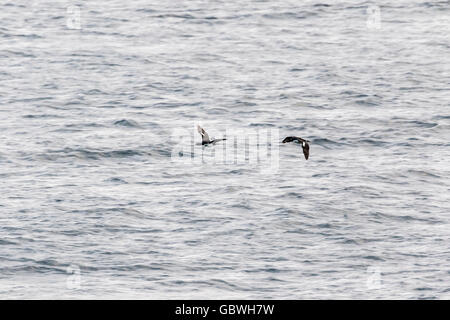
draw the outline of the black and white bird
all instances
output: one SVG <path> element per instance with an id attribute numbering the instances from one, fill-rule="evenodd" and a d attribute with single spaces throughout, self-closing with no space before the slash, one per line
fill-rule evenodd
<path id="1" fill-rule="evenodd" d="M 202 145 L 213 144 L 217 143 L 215 142 L 226 140 L 226 138 L 219 139 L 215 139 L 211 140 L 209 136 L 204 129 L 197 125 L 197 129 L 200 134 L 201 134 L 202 138 Z"/>
<path id="2" fill-rule="evenodd" d="M 309 150 L 310 148 L 308 142 L 310 142 L 310 141 L 303 139 L 299 137 L 293 136 L 288 136 L 281 142 L 285 143 L 295 141 L 302 144 L 303 152 L 304 155 L 306 160 L 308 160 L 309 156 Z"/>

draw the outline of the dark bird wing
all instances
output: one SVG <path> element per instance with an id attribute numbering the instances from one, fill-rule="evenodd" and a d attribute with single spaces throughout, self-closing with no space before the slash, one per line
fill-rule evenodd
<path id="1" fill-rule="evenodd" d="M 284 139 L 282 142 L 283 143 L 291 142 L 295 140 L 297 140 L 297 138 L 293 136 L 289 136 L 285 138 Z"/>
<path id="2" fill-rule="evenodd" d="M 211 141 L 213 144 L 214 144 L 219 141 L 223 141 L 228 140 L 226 138 L 222 138 L 220 139 L 215 139 Z"/>
<path id="3" fill-rule="evenodd" d="M 310 148 L 308 142 L 305 141 L 303 145 L 302 146 L 304 155 L 306 160 L 308 160 L 309 156 L 309 150 Z"/>
<path id="4" fill-rule="evenodd" d="M 287 137 L 281 142 L 285 143 L 294 141 L 298 141 L 300 143 L 305 142 L 307 141 L 299 137 L 293 136 L 289 136 Z"/>
<path id="5" fill-rule="evenodd" d="M 210 141 L 209 135 L 207 134 L 205 130 L 198 125 L 197 124 L 197 129 L 200 134 L 201 134 L 202 138 L 202 143 L 209 143 Z"/>

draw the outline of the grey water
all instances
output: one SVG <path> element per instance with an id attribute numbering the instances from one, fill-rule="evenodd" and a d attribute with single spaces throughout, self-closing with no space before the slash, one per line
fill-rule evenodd
<path id="1" fill-rule="evenodd" d="M 167 1 L 1 1 L 0 8 L 0 299 L 122 298 L 165 299 L 450 299 L 450 37 L 450 1 L 282 1 L 217 1 L 213 0 Z M 194 129 L 199 123 L 216 139 L 243 130 L 300 136 L 311 141 L 310 159 L 304 160 L 300 145 L 267 142 L 277 153 L 277 167 L 264 171 L 258 163 L 192 161 L 193 153 L 174 161 L 174 148 L 181 143 L 172 137 L 177 129 L 192 133 L 192 151 L 202 139 Z M 204 147 L 206 161 L 220 145 Z"/>

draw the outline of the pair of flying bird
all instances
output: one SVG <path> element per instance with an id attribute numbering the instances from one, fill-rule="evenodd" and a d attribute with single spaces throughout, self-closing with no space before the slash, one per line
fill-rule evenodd
<path id="1" fill-rule="evenodd" d="M 309 157 L 309 147 L 308 140 L 303 139 L 299 137 L 293 136 L 287 136 L 282 142 L 282 143 L 293 142 L 291 141 L 296 141 L 302 145 L 303 153 L 307 161 Z M 198 131 L 202 137 L 202 145 L 213 144 L 217 143 L 215 142 L 226 140 L 226 138 L 219 139 L 215 139 L 211 140 L 209 136 L 203 128 L 201 128 L 198 124 L 197 129 Z"/>

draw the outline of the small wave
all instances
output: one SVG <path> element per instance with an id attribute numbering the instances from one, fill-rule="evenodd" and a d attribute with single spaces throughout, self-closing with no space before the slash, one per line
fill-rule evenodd
<path id="1" fill-rule="evenodd" d="M 334 141 L 330 139 L 324 138 L 313 138 L 312 141 L 313 144 L 323 146 L 321 147 L 328 148 L 328 149 L 333 146 L 339 146 L 344 144 Z"/>
<path id="2" fill-rule="evenodd" d="M 0 245 L 16 245 L 17 243 L 2 239 L 0 239 Z"/>
<path id="3" fill-rule="evenodd" d="M 317 174 L 313 174 L 313 176 L 311 177 L 316 178 L 326 177 L 330 176 L 330 173 L 321 173 Z"/>
<path id="4" fill-rule="evenodd" d="M 437 115 L 432 118 L 434 119 L 438 119 L 436 120 L 445 119 L 450 119 L 450 115 Z"/>
<path id="5" fill-rule="evenodd" d="M 140 8 L 135 10 L 138 12 L 151 13 L 155 13 L 156 11 L 152 9 L 144 8 Z"/>
<path id="6" fill-rule="evenodd" d="M 275 127 L 275 125 L 270 123 L 251 123 L 250 126 L 253 127 Z"/>
<path id="7" fill-rule="evenodd" d="M 16 37 L 20 37 L 30 39 L 41 39 L 45 38 L 41 36 L 36 34 L 16 34 L 11 36 Z"/>
<path id="8" fill-rule="evenodd" d="M 357 241 L 353 239 L 345 239 L 344 241 L 343 239 L 341 243 L 344 244 L 348 244 L 359 245 L 358 241 Z"/>
<path id="9" fill-rule="evenodd" d="M 291 72 L 301 72 L 306 70 L 308 69 L 302 68 L 292 68 L 288 71 Z"/>
<path id="10" fill-rule="evenodd" d="M 87 123 L 79 123 L 69 124 L 65 125 L 63 129 L 59 129 L 54 131 L 62 130 L 66 130 L 70 131 L 72 130 L 77 131 L 81 131 L 78 129 L 86 127 L 89 128 L 105 127 L 102 125 L 94 122 L 91 122 Z"/>
<path id="11" fill-rule="evenodd" d="M 178 103 L 161 102 L 153 105 L 153 107 L 158 108 L 175 108 L 183 106 L 185 106 L 188 104 Z"/>
<path id="12" fill-rule="evenodd" d="M 139 127 L 139 125 L 136 121 L 124 119 L 113 122 L 115 123 L 113 124 L 117 126 L 132 127 Z"/>
<path id="13" fill-rule="evenodd" d="M 365 256 L 362 258 L 366 259 L 378 261 L 385 261 L 385 260 L 377 256 L 368 255 L 370 256 Z"/>
<path id="14" fill-rule="evenodd" d="M 328 223 L 323 223 L 321 224 L 317 224 L 316 227 L 321 228 L 325 228 L 327 229 L 332 228 L 332 225 Z"/>
<path id="15" fill-rule="evenodd" d="M 61 273 L 65 274 L 67 273 L 65 268 L 54 267 L 50 266 L 44 266 L 24 265 L 26 266 L 7 267 L 1 268 L 0 271 L 3 274 L 17 274 L 22 272 L 29 273 L 50 273 L 52 274 L 57 273 Z"/>
<path id="16" fill-rule="evenodd" d="M 10 101 L 14 103 L 20 102 L 24 102 L 27 103 L 31 102 L 35 102 L 47 100 L 52 100 L 55 98 L 51 97 L 39 97 L 35 98 L 32 98 L 16 99 Z"/>
<path id="17" fill-rule="evenodd" d="M 9 54 L 18 55 L 16 56 L 31 58 L 36 58 L 36 56 L 32 54 L 25 52 L 21 51 L 5 50 L 4 53 Z"/>
<path id="18" fill-rule="evenodd" d="M 438 125 L 438 123 L 432 122 L 428 122 L 416 120 L 406 120 L 401 118 L 395 117 L 391 120 L 399 120 L 398 123 L 401 124 L 411 125 L 423 128 L 430 128 L 434 127 Z"/>
<path id="19" fill-rule="evenodd" d="M 262 17 L 268 19 L 272 19 L 276 20 L 281 19 L 283 20 L 288 19 L 298 19 L 296 20 L 305 19 L 309 17 L 316 16 L 319 14 L 316 12 L 307 11 L 303 11 L 298 13 L 294 12 L 283 12 L 267 14 L 263 14 Z"/>
<path id="20" fill-rule="evenodd" d="M 305 234 L 310 234 L 313 232 L 309 231 L 305 230 L 307 229 L 298 228 L 294 228 L 296 229 L 286 230 L 285 233 Z"/>
<path id="21" fill-rule="evenodd" d="M 430 219 L 415 217 L 414 217 L 410 215 L 404 215 L 400 216 L 383 213 L 377 212 L 372 214 L 370 214 L 374 217 L 381 218 L 385 218 L 399 221 L 410 222 L 414 221 L 427 223 L 431 224 L 435 224 L 443 222 L 442 221 L 430 218 Z"/>
<path id="22" fill-rule="evenodd" d="M 425 2 L 417 5 L 422 6 L 429 8 L 436 8 L 439 10 L 448 10 L 448 1 L 437 1 L 435 2 Z"/>
<path id="23" fill-rule="evenodd" d="M 420 121 L 415 120 L 408 123 L 410 123 L 415 124 L 420 127 L 429 128 L 430 128 L 434 127 L 438 125 L 437 123 L 433 123 Z"/>
<path id="24" fill-rule="evenodd" d="M 50 114 L 27 114 L 29 115 L 24 115 L 23 118 L 30 119 L 34 119 L 51 118 L 65 118 L 63 117 L 58 115 Z"/>
<path id="25" fill-rule="evenodd" d="M 119 184 L 127 184 L 129 183 L 125 180 L 118 177 L 113 177 L 108 179 L 105 181 Z"/>
<path id="26" fill-rule="evenodd" d="M 85 91 L 84 94 L 87 95 L 103 95 L 108 93 L 102 91 L 98 89 L 90 89 L 92 90 Z"/>
<path id="27" fill-rule="evenodd" d="M 128 149 L 107 151 L 95 150 L 81 149 L 65 148 L 65 149 L 53 151 L 49 151 L 46 155 L 50 158 L 54 158 L 54 154 L 60 154 L 65 157 L 73 157 L 82 159 L 99 160 L 103 158 L 124 158 L 128 157 L 139 156 L 143 154 L 143 153 L 136 150 Z"/>
<path id="28" fill-rule="evenodd" d="M 410 169 L 409 171 L 408 169 L 408 173 L 414 174 L 418 176 L 425 177 L 437 178 L 441 178 L 441 176 L 425 171 L 421 170 Z"/>
<path id="29" fill-rule="evenodd" d="M 303 198 L 303 195 L 299 193 L 294 192 L 290 192 L 286 194 L 283 194 L 283 197 L 290 197 L 299 198 L 297 199 Z"/>
<path id="30" fill-rule="evenodd" d="M 379 146 L 385 145 L 388 143 L 380 140 L 368 139 L 362 139 L 358 141 L 361 143 L 370 144 L 370 145 Z"/>
<path id="31" fill-rule="evenodd" d="M 162 14 L 154 16 L 156 18 L 163 18 L 161 19 L 170 18 L 187 19 L 195 19 L 197 18 L 189 14 Z"/>
<path id="32" fill-rule="evenodd" d="M 249 106 L 247 107 L 257 106 L 257 104 L 252 102 L 244 101 L 240 100 L 236 100 L 235 103 L 236 106 Z"/>
<path id="33" fill-rule="evenodd" d="M 362 106 L 378 106 L 379 104 L 379 103 L 369 99 L 365 99 L 367 100 L 356 100 L 355 103 Z"/>
<path id="34" fill-rule="evenodd" d="M 331 7 L 331 6 L 330 4 L 322 3 L 318 3 L 313 5 L 315 7 Z"/>

